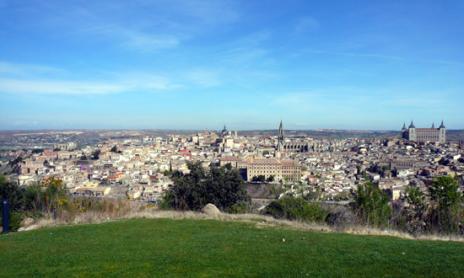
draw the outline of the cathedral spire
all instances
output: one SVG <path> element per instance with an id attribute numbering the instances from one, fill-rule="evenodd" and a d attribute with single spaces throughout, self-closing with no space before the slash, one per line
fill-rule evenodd
<path id="1" fill-rule="evenodd" d="M 406 125 L 404 121 L 403 125 L 402 130 L 406 130 Z"/>
<path id="2" fill-rule="evenodd" d="M 442 119 L 441 124 L 439 127 L 440 129 L 444 128 L 442 129 L 446 128 Z"/>
<path id="3" fill-rule="evenodd" d="M 225 124 L 224 123 L 224 127 L 222 131 L 221 132 L 222 137 L 223 136 L 227 135 L 227 129 Z"/>
<path id="4" fill-rule="evenodd" d="M 277 149 L 278 151 L 282 151 L 283 149 L 284 139 L 283 124 L 281 119 L 278 130 L 278 140 Z"/>
<path id="5" fill-rule="evenodd" d="M 436 124 L 432 123 L 432 127 L 430 128 L 435 129 L 435 125 Z"/>
<path id="6" fill-rule="evenodd" d="M 415 128 L 415 126 L 412 120 L 409 126 L 409 128 Z"/>

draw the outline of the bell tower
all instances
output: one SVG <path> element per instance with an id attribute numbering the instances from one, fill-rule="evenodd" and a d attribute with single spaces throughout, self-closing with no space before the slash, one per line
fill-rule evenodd
<path id="1" fill-rule="evenodd" d="M 278 132 L 278 143 L 277 150 L 279 151 L 283 151 L 284 138 L 283 125 L 281 120 L 279 125 Z"/>

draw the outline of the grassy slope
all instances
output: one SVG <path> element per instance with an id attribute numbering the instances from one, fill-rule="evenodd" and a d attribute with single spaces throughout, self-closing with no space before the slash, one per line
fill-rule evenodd
<path id="1" fill-rule="evenodd" d="M 95 275 L 99 276 L 118 275 L 157 276 L 161 275 L 198 276 L 220 277 L 225 275 L 246 276 L 364 276 L 374 277 L 385 276 L 391 277 L 429 276 L 461 276 L 464 272 L 464 244 L 460 243 L 404 240 L 396 238 L 308 232 L 272 228 L 258 229 L 251 224 L 205 220 L 148 220 L 141 219 L 121 221 L 96 225 L 83 225 L 52 228 L 0 236 L 0 276 L 34 275 L 63 276 L 75 275 L 82 276 Z"/>

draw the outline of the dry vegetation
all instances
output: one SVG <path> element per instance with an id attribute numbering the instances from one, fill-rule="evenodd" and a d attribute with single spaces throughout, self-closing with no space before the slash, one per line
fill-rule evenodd
<path id="1" fill-rule="evenodd" d="M 184 219 L 203 220 L 211 220 L 230 221 L 252 223 L 258 228 L 269 227 L 274 227 L 304 231 L 313 231 L 335 233 L 344 233 L 360 235 L 391 236 L 405 239 L 426 240 L 453 241 L 464 242 L 464 237 L 453 235 L 437 235 L 431 234 L 414 236 L 410 234 L 390 229 L 384 229 L 374 228 L 358 225 L 348 226 L 340 228 L 322 224 L 276 219 L 272 217 L 258 214 L 230 214 L 226 213 L 214 214 L 208 214 L 200 212 L 188 211 L 161 210 L 153 206 L 142 205 L 138 203 L 127 201 L 106 200 L 104 209 L 97 211 L 91 211 L 76 213 L 72 215 L 68 214 L 64 214 L 54 220 L 50 215 L 35 221 L 28 226 L 20 229 L 20 231 L 24 231 L 54 226 L 84 224 L 95 224 L 126 219 L 169 219 L 180 220 Z"/>

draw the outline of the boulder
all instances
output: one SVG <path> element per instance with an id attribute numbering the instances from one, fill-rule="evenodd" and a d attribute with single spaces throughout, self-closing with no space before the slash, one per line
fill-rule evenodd
<path id="1" fill-rule="evenodd" d="M 28 217 L 24 218 L 21 222 L 21 227 L 26 227 L 24 228 L 31 226 L 33 223 L 34 225 L 35 220 L 33 218 Z"/>
<path id="2" fill-rule="evenodd" d="M 217 216 L 221 214 L 221 212 L 214 204 L 208 203 L 201 211 L 207 215 L 212 216 Z"/>
<path id="3" fill-rule="evenodd" d="M 39 228 L 40 226 L 36 224 L 34 224 L 26 227 L 22 227 L 18 229 L 18 232 L 27 231 L 29 231 L 34 230 Z"/>

